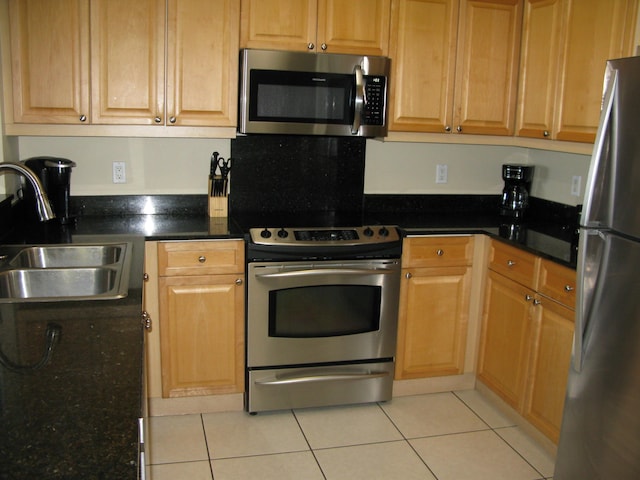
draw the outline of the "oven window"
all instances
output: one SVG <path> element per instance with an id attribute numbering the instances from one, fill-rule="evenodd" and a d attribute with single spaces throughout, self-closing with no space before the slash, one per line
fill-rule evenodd
<path id="1" fill-rule="evenodd" d="M 269 336 L 276 337 L 308 338 L 337 336 L 379 331 L 380 319 L 381 287 L 362 285 L 328 285 L 326 286 L 309 286 L 271 291 L 269 295 Z"/>

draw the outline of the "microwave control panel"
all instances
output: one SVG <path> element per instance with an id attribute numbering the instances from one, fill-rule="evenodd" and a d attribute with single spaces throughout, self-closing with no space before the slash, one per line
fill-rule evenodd
<path id="1" fill-rule="evenodd" d="M 363 124 L 368 125 L 384 125 L 384 116 L 386 97 L 386 77 L 382 76 L 364 76 L 364 81 L 365 99 L 363 117 Z"/>

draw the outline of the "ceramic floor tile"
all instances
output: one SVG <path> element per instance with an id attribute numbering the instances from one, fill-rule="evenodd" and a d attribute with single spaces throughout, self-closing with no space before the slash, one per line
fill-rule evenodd
<path id="1" fill-rule="evenodd" d="M 252 416 L 244 412 L 230 412 L 203 414 L 203 418 L 209 451 L 211 459 L 303 451 L 308 451 L 309 447 L 291 411 L 284 412 L 267 412 Z"/>
<path id="2" fill-rule="evenodd" d="M 451 393 L 436 393 L 438 394 L 420 395 L 395 398 L 391 401 L 382 405 L 383 409 L 406 438 L 412 438 L 489 429 L 489 427 L 460 400 Z"/>
<path id="3" fill-rule="evenodd" d="M 456 391 L 455 394 L 459 398 L 491 427 L 494 428 L 498 428 L 510 426 L 514 426 L 514 422 L 503 413 L 485 397 L 482 394 L 475 390 L 466 390 L 462 391 Z"/>
<path id="4" fill-rule="evenodd" d="M 518 427 L 505 428 L 495 429 L 496 433 L 506 441 L 538 471 L 546 477 L 552 477 L 554 472 L 555 458 L 550 454 L 535 441 Z"/>
<path id="5" fill-rule="evenodd" d="M 199 414 L 185 415 L 154 417 L 150 417 L 149 430 L 151 447 L 150 454 L 150 463 L 153 464 L 209 460 L 205 442 L 202 420 Z"/>
<path id="6" fill-rule="evenodd" d="M 314 452 L 327 480 L 387 480 L 391 479 L 414 480 L 436 480 L 429 470 L 405 440 L 396 442 L 372 444 L 319 450 Z"/>
<path id="7" fill-rule="evenodd" d="M 159 465 L 152 465 L 151 470 L 151 480 L 175 480 L 179 479 L 200 480 L 212 480 L 211 466 L 209 461 L 201 461 L 197 462 L 191 462 L 175 463 Z"/>
<path id="8" fill-rule="evenodd" d="M 324 480 L 323 475 L 312 453 L 309 451 L 301 452 L 222 459 L 212 461 L 215 480 L 230 480 L 249 479 L 272 480 Z"/>
<path id="9" fill-rule="evenodd" d="M 542 478 L 541 474 L 536 471 L 496 434 L 492 431 L 480 431 L 474 432 L 415 439 L 410 441 L 411 444 L 433 472 L 439 480 L 537 480 Z"/>
<path id="10" fill-rule="evenodd" d="M 362 405 L 295 410 L 295 415 L 312 449 L 335 447 L 396 440 L 400 440 L 404 438 L 377 404 L 371 405 Z"/>

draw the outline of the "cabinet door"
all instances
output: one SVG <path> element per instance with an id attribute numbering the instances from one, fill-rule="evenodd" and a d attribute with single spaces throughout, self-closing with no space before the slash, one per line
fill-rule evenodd
<path id="1" fill-rule="evenodd" d="M 556 87 L 558 83 L 558 72 L 561 47 L 561 33 L 563 6 L 563 0 L 525 0 L 518 100 L 518 108 L 516 134 L 520 136 L 551 139 L 556 96 Z"/>
<path id="2" fill-rule="evenodd" d="M 315 48 L 317 23 L 317 0 L 241 0 L 241 37 L 240 44 L 241 48 L 252 48 L 275 49 L 298 51 L 306 51 Z M 314 45 L 310 49 L 309 45 Z"/>
<path id="3" fill-rule="evenodd" d="M 445 268 L 413 269 L 403 269 L 399 317 L 397 357 L 396 362 L 396 379 L 404 379 L 433 376 L 462 374 L 463 373 L 468 319 L 471 269 L 466 267 L 449 267 Z"/>
<path id="4" fill-rule="evenodd" d="M 522 0 L 460 0 L 460 22 L 459 20 L 455 92 L 454 123 L 456 131 L 475 134 L 513 135 L 514 127 L 522 13 Z"/>
<path id="5" fill-rule="evenodd" d="M 211 275 L 213 276 L 164 277 L 160 279 L 161 354 L 163 397 L 174 397 L 223 393 L 243 392 L 244 378 L 243 346 L 244 340 L 244 318 L 243 314 L 244 292 L 242 276 L 232 275 Z"/>
<path id="6" fill-rule="evenodd" d="M 574 311 L 543 297 L 535 308 L 536 327 L 533 339 L 534 350 L 529 377 L 528 396 L 523 415 L 554 442 L 558 442 L 560 430 L 573 342 L 574 322 L 573 323 Z"/>
<path id="7" fill-rule="evenodd" d="M 593 143 L 595 139 L 600 113 L 606 59 L 628 56 L 632 54 L 634 32 L 637 13 L 637 0 L 566 0 L 567 6 L 564 47 L 562 54 L 559 76 L 562 80 L 558 95 L 555 139 Z"/>
<path id="8" fill-rule="evenodd" d="M 92 98 L 92 124 L 164 124 L 164 79 L 165 0 L 91 0 L 91 43 L 92 61 L 91 76 Z"/>
<path id="9" fill-rule="evenodd" d="M 325 51 L 329 53 L 352 53 L 366 55 L 378 55 L 387 56 L 388 50 L 391 0 L 351 0 L 347 2 L 343 0 L 319 0 L 318 5 L 317 51 Z"/>
<path id="10" fill-rule="evenodd" d="M 452 122 L 455 61 L 458 15 L 458 0 L 394 0 L 392 6 L 392 24 L 390 42 L 390 55 L 392 59 L 392 70 L 390 94 L 389 131 L 411 131 L 444 133 Z"/>
<path id="11" fill-rule="evenodd" d="M 490 270 L 488 277 L 478 369 L 478 378 L 482 381 L 514 408 L 521 410 L 523 400 L 531 334 L 531 301 L 534 295 L 533 291 Z"/>
<path id="12" fill-rule="evenodd" d="M 166 91 L 167 101 L 166 116 L 168 125 L 197 126 L 236 126 L 237 101 L 239 10 L 238 2 L 233 0 L 168 0 L 167 80 Z"/>
<path id="13" fill-rule="evenodd" d="M 43 0 L 10 0 L 9 5 L 13 84 L 14 122 L 22 123 L 78 124 L 89 119 L 89 0 L 61 0 L 57 1 Z"/>

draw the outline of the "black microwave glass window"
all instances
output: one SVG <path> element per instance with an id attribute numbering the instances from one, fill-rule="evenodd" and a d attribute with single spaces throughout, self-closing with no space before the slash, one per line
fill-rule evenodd
<path id="1" fill-rule="evenodd" d="M 269 337 L 307 338 L 339 336 L 379 331 L 380 321 L 381 287 L 362 285 L 320 285 L 276 290 L 269 293 Z"/>
<path id="2" fill-rule="evenodd" d="M 251 76 L 249 117 L 251 121 L 270 121 L 307 123 L 352 124 L 352 93 L 354 89 L 354 79 L 352 75 L 329 74 L 321 74 L 310 72 L 288 72 L 265 70 L 251 70 Z"/>

